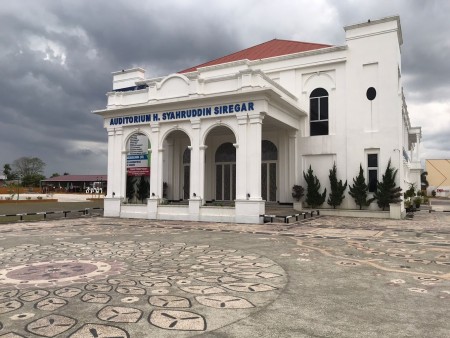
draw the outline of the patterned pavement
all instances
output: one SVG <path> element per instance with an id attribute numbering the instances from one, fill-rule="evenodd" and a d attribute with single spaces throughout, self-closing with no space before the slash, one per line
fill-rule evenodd
<path id="1" fill-rule="evenodd" d="M 421 212 L 412 220 L 400 221 L 330 217 L 318 217 L 287 225 L 279 224 L 250 225 L 217 223 L 171 222 L 102 218 L 88 218 L 28 223 L 5 224 L 0 226 L 0 337 L 184 337 L 201 335 L 215 337 L 307 337 L 311 336 L 364 337 L 444 337 L 450 330 L 447 318 L 450 307 L 450 215 L 443 213 L 429 213 Z"/>

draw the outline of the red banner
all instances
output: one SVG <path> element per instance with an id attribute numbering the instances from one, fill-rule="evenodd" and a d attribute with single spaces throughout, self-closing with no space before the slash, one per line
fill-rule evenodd
<path id="1" fill-rule="evenodd" d="M 127 169 L 127 175 L 130 176 L 150 176 L 150 168 L 148 167 L 131 167 Z"/>

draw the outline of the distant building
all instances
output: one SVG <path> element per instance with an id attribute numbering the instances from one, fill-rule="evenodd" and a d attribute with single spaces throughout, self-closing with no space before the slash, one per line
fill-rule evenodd
<path id="1" fill-rule="evenodd" d="M 6 180 L 6 176 L 4 175 L 0 175 L 0 187 L 4 186 L 6 183 L 5 184 Z"/>
<path id="2" fill-rule="evenodd" d="M 99 193 L 101 187 L 101 192 L 104 193 L 107 185 L 107 175 L 65 175 L 61 176 L 58 176 L 46 179 L 41 181 L 41 189 L 45 192 L 60 192 L 89 193 Z"/>
<path id="3" fill-rule="evenodd" d="M 429 185 L 427 189 L 427 194 L 431 196 L 432 190 L 436 191 L 436 196 L 446 197 L 450 197 L 450 159 L 427 159 L 425 165 L 426 165 L 427 179 Z"/>
<path id="4" fill-rule="evenodd" d="M 105 202 L 105 216 L 162 219 L 255 223 L 262 221 L 266 203 L 292 203 L 292 187 L 297 184 L 305 186 L 303 174 L 311 166 L 324 188 L 330 193 L 328 172 L 336 162 L 338 178 L 351 183 L 362 165 L 372 195 L 389 162 L 398 170 L 397 183 L 405 191 L 410 183 L 420 186 L 419 146 L 421 138 L 421 128 L 411 126 L 402 86 L 401 47 L 403 40 L 399 16 L 395 16 L 344 27 L 347 44 L 338 46 L 275 39 L 164 77 L 146 79 L 144 69 L 136 68 L 113 73 L 113 90 L 107 94 L 108 100 L 106 109 L 94 112 L 104 118 L 104 126 L 108 134 L 108 193 Z M 128 182 L 134 175 L 148 180 L 150 196 L 143 206 L 126 204 Z M 341 209 L 357 209 L 347 190 Z M 163 196 L 172 201 L 186 201 L 184 205 L 166 205 Z M 405 209 L 402 202 L 397 215 Z M 374 202 L 369 209 L 379 209 Z"/>

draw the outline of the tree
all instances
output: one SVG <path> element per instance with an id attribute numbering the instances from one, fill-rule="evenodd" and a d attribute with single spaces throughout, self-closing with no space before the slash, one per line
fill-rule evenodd
<path id="1" fill-rule="evenodd" d="M 326 194 L 326 188 L 321 195 L 319 191 L 321 186 L 319 180 L 313 173 L 311 166 L 310 166 L 307 173 L 303 172 L 304 178 L 307 184 L 306 203 L 313 208 L 321 205 L 325 202 Z"/>
<path id="2" fill-rule="evenodd" d="M 134 177 L 130 176 L 127 176 L 126 185 L 126 196 L 129 202 L 134 198 L 135 194 L 135 181 Z"/>
<path id="3" fill-rule="evenodd" d="M 396 203 L 401 202 L 401 187 L 397 187 L 395 181 L 396 176 L 398 169 L 391 168 L 391 160 L 389 159 L 387 167 L 385 173 L 382 177 L 381 182 L 378 182 L 376 192 L 374 193 L 374 197 L 377 201 L 378 206 L 384 211 L 387 206 L 388 208 L 390 203 Z"/>
<path id="4" fill-rule="evenodd" d="M 141 176 L 138 185 L 137 193 L 138 199 L 144 202 L 144 198 L 145 199 L 149 197 L 149 191 L 150 189 L 148 181 L 145 178 L 145 176 Z"/>
<path id="5" fill-rule="evenodd" d="M 28 187 L 31 186 L 37 187 L 40 186 L 40 182 L 41 180 L 45 180 L 45 176 L 40 174 L 31 174 L 24 176 L 22 179 L 22 186 Z"/>
<path id="6" fill-rule="evenodd" d="M 12 169 L 10 164 L 5 164 L 3 168 L 4 168 L 3 173 L 6 177 L 7 180 L 12 180 L 16 179 L 16 176 Z"/>
<path id="7" fill-rule="evenodd" d="M 336 207 L 340 205 L 345 197 L 344 193 L 346 189 L 347 185 L 347 181 L 346 180 L 344 185 L 341 180 L 337 181 L 337 173 L 336 162 L 335 164 L 334 162 L 333 167 L 329 172 L 330 188 L 330 194 L 328 197 L 327 203 L 335 209 Z"/>
<path id="8" fill-rule="evenodd" d="M 368 195 L 368 191 L 369 187 L 366 183 L 362 166 L 360 163 L 360 168 L 359 173 L 357 177 L 353 179 L 353 185 L 349 187 L 349 195 L 354 199 L 356 204 L 359 205 L 361 211 L 363 206 L 369 206 L 375 199 L 367 199 Z"/>
<path id="9" fill-rule="evenodd" d="M 23 178 L 30 175 L 43 174 L 43 171 L 46 165 L 42 160 L 36 157 L 21 157 L 21 158 L 14 160 L 12 166 L 14 171 L 19 177 Z"/>
<path id="10" fill-rule="evenodd" d="M 59 177 L 61 175 L 58 173 L 54 173 L 49 177 L 51 178 L 55 177 Z"/>
<path id="11" fill-rule="evenodd" d="M 39 186 L 40 180 L 46 178 L 43 175 L 43 171 L 46 165 L 42 160 L 36 157 L 22 157 L 13 161 L 12 165 L 14 173 L 18 176 L 16 177 L 22 180 L 22 185 L 28 186 L 32 185 L 33 186 Z"/>

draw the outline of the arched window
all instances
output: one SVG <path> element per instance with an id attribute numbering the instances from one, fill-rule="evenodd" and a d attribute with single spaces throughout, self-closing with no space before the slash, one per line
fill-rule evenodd
<path id="1" fill-rule="evenodd" d="M 310 98 L 310 136 L 323 135 L 328 135 L 329 131 L 328 122 L 329 109 L 328 108 L 328 93 L 325 89 L 321 88 L 317 88 L 312 91 Z"/>
<path id="2" fill-rule="evenodd" d="M 278 153 L 277 148 L 273 142 L 267 140 L 263 140 L 262 143 L 262 161 L 266 161 L 277 160 L 277 155 Z"/>
<path id="3" fill-rule="evenodd" d="M 186 148 L 183 154 L 183 164 L 187 164 L 189 165 L 191 161 L 191 152 L 189 148 Z"/>
<path id="4" fill-rule="evenodd" d="M 232 143 L 226 142 L 228 143 L 224 143 L 218 147 L 218 148 L 215 155 L 215 161 L 218 162 L 236 162 L 236 149 L 233 145 Z"/>

